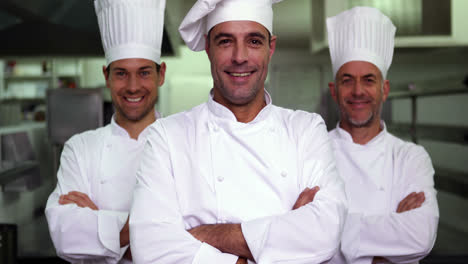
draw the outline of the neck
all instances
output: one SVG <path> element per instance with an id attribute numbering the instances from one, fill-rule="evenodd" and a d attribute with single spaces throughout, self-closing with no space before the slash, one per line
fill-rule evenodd
<path id="1" fill-rule="evenodd" d="M 382 129 L 380 125 L 380 118 L 379 118 L 375 120 L 368 126 L 361 127 L 357 127 L 353 125 L 348 122 L 343 122 L 343 118 L 340 123 L 340 127 L 349 133 L 352 137 L 354 143 L 363 145 L 367 143 L 379 134 Z"/>
<path id="2" fill-rule="evenodd" d="M 156 119 L 154 111 L 151 111 L 149 114 L 142 119 L 137 121 L 132 121 L 124 118 L 118 113 L 116 113 L 115 120 L 118 125 L 125 129 L 131 138 L 137 140 L 140 133 L 148 126 L 155 122 Z"/>
<path id="3" fill-rule="evenodd" d="M 258 114 L 266 105 L 264 97 L 264 89 L 261 89 L 256 96 L 252 101 L 246 104 L 238 105 L 240 104 L 234 104 L 225 99 L 218 91 L 214 90 L 213 100 L 228 108 L 235 116 L 238 122 L 247 123 L 255 119 Z"/>

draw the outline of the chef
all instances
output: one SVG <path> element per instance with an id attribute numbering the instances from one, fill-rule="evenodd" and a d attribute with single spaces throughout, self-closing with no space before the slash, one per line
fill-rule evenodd
<path id="1" fill-rule="evenodd" d="M 76 135 L 66 142 L 61 156 L 60 165 L 57 175 L 58 185 L 48 199 L 46 212 L 50 233 L 58 256 L 73 263 L 131 263 L 131 252 L 129 248 L 129 238 L 128 215 L 131 203 L 133 189 L 136 183 L 136 171 L 141 158 L 141 154 L 148 135 L 148 126 L 156 121 L 161 115 L 153 109 L 158 97 L 158 89 L 164 82 L 166 66 L 160 59 L 165 0 L 96 0 L 94 3 L 107 63 L 102 69 L 107 86 L 110 90 L 115 111 L 110 124 L 104 127 Z"/>
<path id="2" fill-rule="evenodd" d="M 385 124 L 380 117 L 382 106 L 388 95 L 390 86 L 387 75 L 393 56 L 395 28 L 390 19 L 374 8 L 364 7 L 357 7 L 327 19 L 328 36 L 333 73 L 336 82 L 329 83 L 330 92 L 340 109 L 340 121 L 335 129 L 330 132 L 336 157 L 337 167 L 344 182 L 349 204 L 348 215 L 342 237 L 341 252 L 334 257 L 333 263 L 416 263 L 430 252 L 434 244 L 439 216 L 433 177 L 434 171 L 430 158 L 423 147 L 402 140 L 387 132 Z"/>
<path id="3" fill-rule="evenodd" d="M 272 0 L 198 0 L 184 19 L 179 30 L 188 47 L 196 52 L 205 50 L 210 61 L 213 85 L 208 101 L 188 111 L 161 119 L 150 127 L 148 142 L 142 155 L 130 218 L 131 251 L 137 263 L 242 263 L 246 261 L 260 263 L 320 263 L 330 259 L 338 248 L 346 209 L 346 200 L 342 183 L 337 173 L 332 150 L 324 122 L 319 115 L 276 107 L 264 87 L 270 60 L 274 52 L 277 39 L 272 33 Z"/>

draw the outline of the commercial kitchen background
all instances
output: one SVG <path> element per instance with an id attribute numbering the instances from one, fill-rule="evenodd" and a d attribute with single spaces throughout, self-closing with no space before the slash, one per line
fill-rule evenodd
<path id="1" fill-rule="evenodd" d="M 278 38 L 277 49 L 270 66 L 267 87 L 276 105 L 321 113 L 331 129 L 336 125 L 337 117 L 335 106 L 328 93 L 327 83 L 333 80 L 326 38 L 325 18 L 357 5 L 374 6 L 389 16 L 397 26 L 396 48 L 392 65 L 388 74 L 391 85 L 390 99 L 385 105 L 384 116 L 390 131 L 406 139 L 415 141 L 424 146 L 431 156 L 436 172 L 435 179 L 440 210 L 439 232 L 435 247 L 427 263 L 467 263 L 468 247 L 468 27 L 468 0 L 286 0 L 274 6 L 275 16 L 274 31 Z M 48 113 L 47 95 L 58 89 L 78 90 L 92 88 L 102 91 L 103 102 L 98 104 L 98 109 L 104 109 L 103 122 L 108 122 L 112 108 L 102 74 L 102 67 L 105 63 L 92 1 L 74 0 L 3 0 L 0 4 L 0 149 L 0 222 L 3 239 L 0 245 L 0 260 L 17 245 L 18 263 L 35 263 L 38 259 L 54 261 L 55 252 L 50 239 L 44 214 L 45 203 L 56 183 L 55 167 L 60 148 L 50 136 L 47 119 L 55 114 L 71 112 L 70 116 L 81 113 L 87 105 L 82 107 L 66 102 L 61 110 Z M 204 52 L 196 53 L 188 50 L 178 35 L 177 27 L 195 0 L 168 0 L 162 59 L 167 63 L 166 83 L 160 90 L 159 102 L 156 107 L 166 116 L 192 107 L 205 101 L 212 84 L 209 62 Z M 87 120 L 72 120 L 72 127 L 86 122 Z"/>

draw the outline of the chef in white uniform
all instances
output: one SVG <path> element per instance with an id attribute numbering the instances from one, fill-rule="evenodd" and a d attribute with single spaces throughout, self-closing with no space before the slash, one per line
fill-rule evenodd
<path id="1" fill-rule="evenodd" d="M 245 263 L 247 258 L 250 263 L 320 263 L 331 258 L 338 248 L 347 207 L 343 186 L 336 169 L 331 145 L 324 122 L 319 115 L 276 107 L 264 87 L 269 63 L 275 49 L 276 37 L 272 35 L 272 0 L 198 0 L 188 13 L 179 29 L 188 47 L 195 51 L 206 51 L 211 63 L 213 86 L 208 101 L 190 110 L 160 120 L 151 126 L 148 139 L 137 175 L 138 180 L 130 215 L 131 247 L 134 260 L 139 263 L 177 264 L 186 263 Z"/>
<path id="2" fill-rule="evenodd" d="M 341 252 L 334 257 L 333 263 L 416 263 L 430 252 L 434 244 L 439 216 L 433 177 L 434 171 L 430 158 L 423 147 L 402 140 L 389 133 L 380 117 L 382 106 L 388 95 L 390 86 L 386 76 L 392 60 L 394 44 L 395 27 L 390 20 L 377 9 L 366 7 L 356 7 L 327 20 L 329 44 L 335 82 L 329 83 L 330 92 L 340 109 L 340 121 L 335 129 L 330 132 L 336 157 L 337 167 L 344 182 L 349 204 L 349 210 L 342 238 Z"/>
<path id="3" fill-rule="evenodd" d="M 148 126 L 161 116 L 154 108 L 158 95 L 158 88 L 163 84 L 166 66 L 160 61 L 165 0 L 98 0 L 94 2 L 107 63 L 103 68 L 103 72 L 107 86 L 110 90 L 115 110 L 111 123 L 105 127 L 75 135 L 65 143 L 57 175 L 58 185 L 48 199 L 46 212 L 50 233 L 58 255 L 64 259 L 73 263 L 131 263 L 131 253 L 128 246 L 129 239 L 128 215 L 130 208 L 133 189 L 136 183 L 136 172 L 148 134 Z"/>

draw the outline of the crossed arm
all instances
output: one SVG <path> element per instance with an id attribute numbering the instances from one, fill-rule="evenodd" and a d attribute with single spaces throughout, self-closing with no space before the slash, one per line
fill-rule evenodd
<path id="1" fill-rule="evenodd" d="M 402 213 L 421 207 L 422 203 L 425 201 L 425 197 L 424 192 L 412 192 L 401 201 L 399 203 L 396 212 L 398 213 Z M 379 257 L 377 256 L 372 259 L 372 264 L 384 263 L 388 263 L 389 261 L 383 257 Z"/>
<path id="2" fill-rule="evenodd" d="M 80 207 L 85 208 L 89 208 L 93 210 L 99 210 L 93 201 L 84 193 L 76 191 L 72 191 L 64 195 L 60 195 L 59 200 L 59 204 L 62 205 L 71 204 L 75 204 Z M 120 247 L 128 246 L 130 241 L 129 234 L 129 221 L 128 218 L 120 233 Z M 130 260 L 132 260 L 130 246 L 124 254 L 123 258 Z"/>
<path id="3" fill-rule="evenodd" d="M 224 253 L 229 253 L 240 257 L 237 263 L 243 263 L 248 259 L 253 260 L 253 257 L 249 249 L 246 241 L 242 233 L 241 224 L 211 224 L 207 225 L 201 225 L 187 231 L 197 239 L 214 247 Z M 313 188 L 305 188 L 296 201 L 292 209 L 295 210 L 313 201 L 316 194 L 320 188 L 317 186 Z"/>

